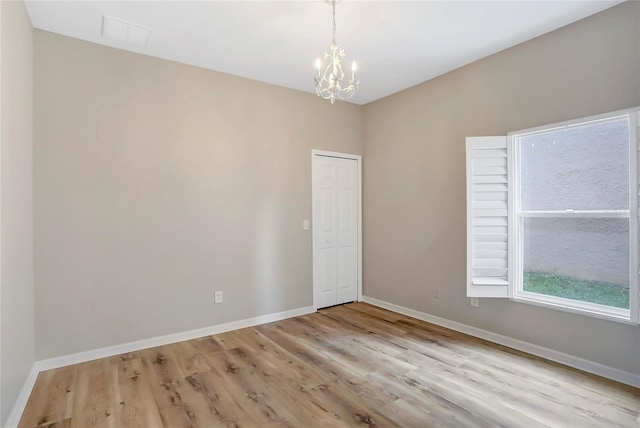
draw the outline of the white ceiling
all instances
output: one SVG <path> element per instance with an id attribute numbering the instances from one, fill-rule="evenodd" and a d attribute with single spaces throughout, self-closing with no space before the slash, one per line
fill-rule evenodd
<path id="1" fill-rule="evenodd" d="M 331 6 L 324 1 L 84 1 L 27 1 L 26 6 L 34 27 L 76 38 L 236 75 L 307 92 L 314 92 L 314 60 L 326 51 L 331 41 Z M 412 86 L 615 5 L 622 1 L 358 1 L 342 0 L 336 6 L 337 41 L 346 51 L 346 63 L 357 60 L 360 76 L 360 87 L 350 102 L 365 104 Z M 152 29 L 147 45 L 140 47 L 102 38 L 102 22 L 105 14 Z"/>

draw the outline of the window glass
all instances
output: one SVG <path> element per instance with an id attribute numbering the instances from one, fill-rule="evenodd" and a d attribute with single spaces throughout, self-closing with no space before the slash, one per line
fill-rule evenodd
<path id="1" fill-rule="evenodd" d="M 523 218 L 523 287 L 524 291 L 627 309 L 629 308 L 629 218 Z"/>
<path id="2" fill-rule="evenodd" d="M 603 122 L 598 122 L 528 135 L 520 137 L 520 167 L 521 209 L 526 211 L 533 210 L 629 210 L 629 121 L 626 117 Z"/>

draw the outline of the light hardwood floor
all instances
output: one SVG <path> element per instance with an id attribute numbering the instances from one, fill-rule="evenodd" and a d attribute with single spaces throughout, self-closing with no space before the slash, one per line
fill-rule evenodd
<path id="1" fill-rule="evenodd" d="M 640 427 L 640 390 L 600 378 L 481 340 L 362 303 L 355 303 L 322 310 L 317 313 L 278 322 L 48 371 L 40 374 L 21 420 L 20 427 L 336 427 L 359 426 L 393 427 L 490 426 L 530 427 Z"/>

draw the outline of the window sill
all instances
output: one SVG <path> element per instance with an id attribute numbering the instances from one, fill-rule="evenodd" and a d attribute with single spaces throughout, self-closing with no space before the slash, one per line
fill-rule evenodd
<path id="1" fill-rule="evenodd" d="M 600 312 L 596 312 L 592 310 L 575 307 L 560 303 L 550 302 L 543 301 L 539 299 L 534 299 L 521 296 L 515 296 L 510 298 L 510 300 L 518 303 L 522 303 L 565 312 L 601 319 L 615 322 L 634 326 L 638 326 L 638 324 L 631 321 L 629 315 L 624 316 L 611 314 Z"/>

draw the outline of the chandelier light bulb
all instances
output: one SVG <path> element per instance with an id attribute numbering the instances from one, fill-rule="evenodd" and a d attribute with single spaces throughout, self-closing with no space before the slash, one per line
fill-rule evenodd
<path id="1" fill-rule="evenodd" d="M 354 60 L 352 63 L 352 71 L 355 72 L 357 71 L 357 64 Z"/>

